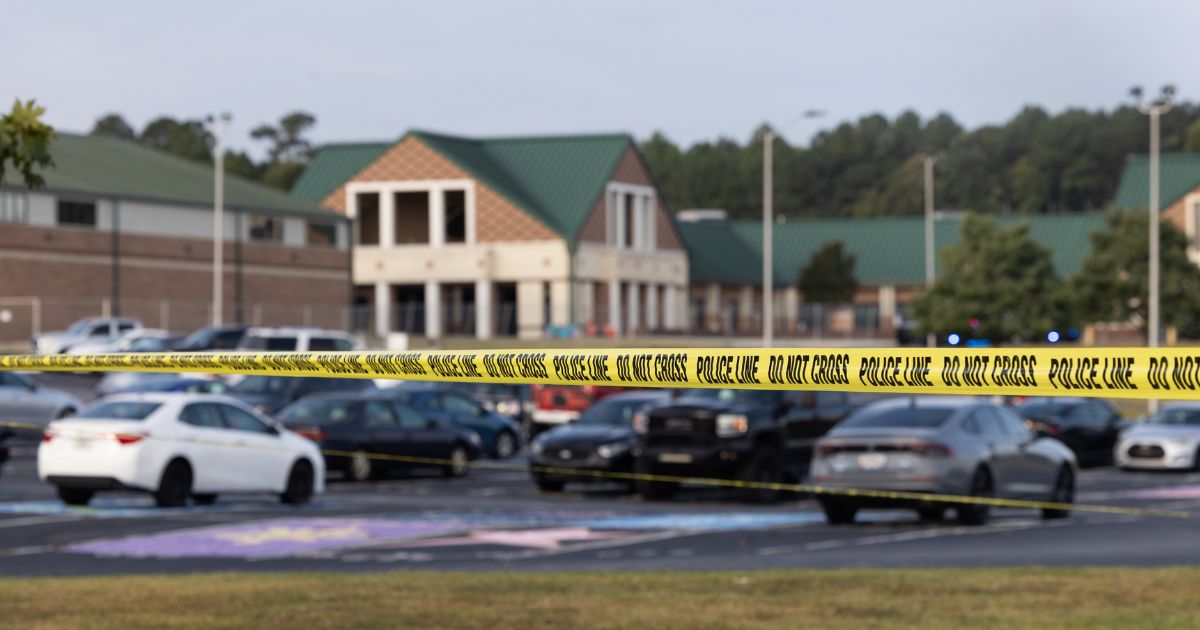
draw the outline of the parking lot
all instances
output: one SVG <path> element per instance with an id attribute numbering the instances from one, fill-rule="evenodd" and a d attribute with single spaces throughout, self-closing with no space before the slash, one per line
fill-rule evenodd
<path id="1" fill-rule="evenodd" d="M 155 508 L 151 497 L 132 493 L 107 493 L 85 508 L 66 508 L 36 476 L 36 442 L 18 442 L 0 480 L 0 571 L 11 576 L 163 572 L 286 570 L 374 571 L 400 567 L 484 571 L 675 569 L 736 569 L 784 567 L 898 567 L 1044 565 L 1074 566 L 1188 564 L 1200 558 L 1200 534 L 1193 519 L 1077 512 L 1067 520 L 1043 521 L 1033 510 L 997 510 L 988 526 L 964 527 L 950 520 L 924 524 L 908 511 L 867 511 L 854 526 L 827 526 L 816 501 L 801 497 L 766 507 L 741 503 L 724 491 L 688 487 L 671 502 L 651 502 L 625 494 L 619 486 L 569 486 L 564 494 L 540 494 L 522 469 L 525 459 L 486 463 L 459 480 L 419 472 L 375 482 L 349 483 L 332 478 L 327 492 L 305 507 L 281 505 L 274 496 L 231 498 L 212 505 L 172 509 Z M 1101 468 L 1081 472 L 1077 500 L 1084 503 L 1200 512 L 1200 474 L 1131 473 Z M 91 385 L 90 376 L 47 376 L 50 385 L 84 394 Z"/>

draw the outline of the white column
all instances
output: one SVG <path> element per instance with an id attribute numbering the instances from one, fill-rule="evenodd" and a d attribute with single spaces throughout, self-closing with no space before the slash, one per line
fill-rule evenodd
<path id="1" fill-rule="evenodd" d="M 395 194 L 387 189 L 379 193 L 379 202 L 378 206 L 379 220 L 379 247 L 393 247 L 395 244 Z"/>
<path id="2" fill-rule="evenodd" d="M 493 283 L 485 278 L 475 282 L 475 317 L 476 339 L 490 339 L 493 335 L 494 326 L 493 319 Z"/>
<path id="3" fill-rule="evenodd" d="M 660 293 L 658 285 L 654 284 L 647 284 L 645 289 L 646 309 L 646 321 L 645 326 L 647 330 L 656 330 L 660 328 L 659 315 L 659 305 Z"/>
<path id="4" fill-rule="evenodd" d="M 570 323 L 570 284 L 565 280 L 555 280 L 550 283 L 550 302 L 551 324 L 557 326 L 564 326 Z"/>
<path id="5" fill-rule="evenodd" d="M 790 286 L 784 290 L 784 305 L 783 309 L 784 313 L 785 327 L 790 331 L 795 331 L 799 315 L 799 307 L 800 299 L 798 287 Z"/>
<path id="6" fill-rule="evenodd" d="M 375 327 L 376 335 L 382 338 L 386 338 L 387 334 L 391 332 L 390 315 L 390 308 L 391 304 L 390 295 L 390 288 L 387 282 L 379 281 L 375 283 L 374 295 Z"/>
<path id="7" fill-rule="evenodd" d="M 616 233 L 616 244 L 618 249 L 625 249 L 630 245 L 624 241 L 626 230 L 625 226 L 626 218 L 626 195 L 622 193 L 616 194 L 616 219 L 615 223 Z"/>
<path id="8" fill-rule="evenodd" d="M 883 330 L 890 330 L 894 328 L 895 323 L 894 319 L 896 312 L 896 291 L 894 285 L 885 285 L 880 287 L 879 292 L 879 328 Z"/>
<path id="9" fill-rule="evenodd" d="M 628 318 L 628 330 L 631 335 L 636 334 L 641 327 L 640 314 L 640 290 L 643 285 L 641 283 L 631 282 L 627 284 Z"/>
<path id="10" fill-rule="evenodd" d="M 646 197 L 645 208 L 645 214 L 646 236 L 644 243 L 644 247 L 645 251 L 655 251 L 657 248 L 657 235 L 656 231 L 657 213 L 657 201 L 655 197 L 651 195 Z"/>
<path id="11" fill-rule="evenodd" d="M 676 293 L 677 289 L 674 285 L 666 285 L 664 289 L 663 302 L 663 319 L 662 326 L 664 329 L 674 331 L 679 327 L 678 322 L 678 314 Z"/>
<path id="12" fill-rule="evenodd" d="M 441 296 L 440 285 L 435 281 L 427 281 L 425 284 L 425 320 L 426 336 L 431 339 L 440 339 L 442 335 L 442 319 Z"/>
<path id="13" fill-rule="evenodd" d="M 754 287 L 750 286 L 744 286 L 741 291 L 738 308 L 738 322 L 739 326 L 745 326 L 750 325 L 753 320 L 752 316 L 753 306 L 755 302 L 755 294 Z"/>
<path id="14" fill-rule="evenodd" d="M 705 327 L 711 331 L 718 330 L 724 325 L 720 320 L 721 314 L 721 286 L 717 283 L 711 283 L 706 293 L 705 308 Z"/>
<path id="15" fill-rule="evenodd" d="M 575 287 L 575 322 L 585 326 L 590 322 L 596 323 L 597 319 L 593 298 L 594 296 L 594 283 L 587 281 L 577 281 Z"/>
<path id="16" fill-rule="evenodd" d="M 545 328 L 544 313 L 544 283 L 539 280 L 534 281 L 522 281 L 517 284 L 517 329 L 519 338 L 528 339 L 536 339 L 542 336 Z"/>
<path id="17" fill-rule="evenodd" d="M 609 299 L 608 309 L 609 311 L 609 326 L 617 336 L 621 336 L 623 332 L 621 312 L 622 298 L 620 290 L 620 284 L 616 279 L 608 281 Z"/>
<path id="18" fill-rule="evenodd" d="M 434 247 L 439 247 L 445 245 L 445 220 L 444 191 L 439 188 L 433 188 L 428 191 L 429 209 L 429 244 Z"/>

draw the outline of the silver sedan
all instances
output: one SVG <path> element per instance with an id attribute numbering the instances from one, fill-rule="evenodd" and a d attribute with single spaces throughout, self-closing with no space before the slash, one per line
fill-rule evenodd
<path id="1" fill-rule="evenodd" d="M 893 491 L 1022 499 L 1073 503 L 1077 465 L 1073 453 L 1059 441 L 1030 432 L 1012 410 L 976 398 L 925 396 L 884 400 L 859 409 L 817 443 L 810 471 L 812 484 L 833 488 Z M 916 510 L 923 520 L 939 520 L 951 504 L 935 501 L 898 500 L 893 498 L 818 494 L 827 519 L 831 524 L 852 523 L 858 510 L 865 507 L 896 507 Z M 978 504 L 953 504 L 960 523 L 974 525 L 986 522 L 991 508 Z M 1063 518 L 1069 510 L 1043 509 L 1043 518 Z"/>
<path id="2" fill-rule="evenodd" d="M 1166 469 L 1185 470 L 1200 469 L 1200 402 L 1186 402 L 1165 406 L 1145 421 L 1135 424 L 1121 433 L 1114 448 L 1114 458 L 1118 466 L 1124 469 Z"/>
<path id="3" fill-rule="evenodd" d="M 25 424 L 46 425 L 53 420 L 71 416 L 81 408 L 82 404 L 79 400 L 65 392 L 41 386 L 25 375 L 12 372 L 0 372 L 0 422 Z"/>

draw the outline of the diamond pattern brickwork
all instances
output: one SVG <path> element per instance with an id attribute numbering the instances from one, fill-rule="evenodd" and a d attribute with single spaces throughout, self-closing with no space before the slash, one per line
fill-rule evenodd
<path id="1" fill-rule="evenodd" d="M 625 153 L 611 177 L 610 181 L 654 187 L 654 183 L 645 165 L 636 151 L 631 146 Z M 657 237 L 656 247 L 660 250 L 683 250 L 682 241 L 668 213 L 660 192 L 656 197 L 658 215 L 656 219 Z M 605 201 L 602 195 L 594 207 L 588 220 L 580 234 L 580 241 L 598 243 L 606 242 Z"/>

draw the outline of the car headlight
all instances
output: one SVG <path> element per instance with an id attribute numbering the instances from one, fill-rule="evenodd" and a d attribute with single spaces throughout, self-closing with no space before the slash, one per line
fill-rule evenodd
<path id="1" fill-rule="evenodd" d="M 521 410 L 519 401 L 504 400 L 496 403 L 495 407 L 495 411 L 500 414 L 508 416 L 512 416 L 519 415 Z"/>
<path id="2" fill-rule="evenodd" d="M 632 427 L 635 432 L 641 434 L 645 434 L 648 429 L 648 416 L 644 413 L 636 413 L 632 420 Z"/>
<path id="3" fill-rule="evenodd" d="M 747 416 L 740 414 L 721 414 L 716 417 L 717 429 L 717 435 L 720 437 L 733 437 L 745 434 L 748 430 L 748 420 Z"/>
<path id="4" fill-rule="evenodd" d="M 598 447 L 596 452 L 601 458 L 610 459 L 626 452 L 631 448 L 628 442 L 615 442 L 614 443 L 604 444 Z"/>

